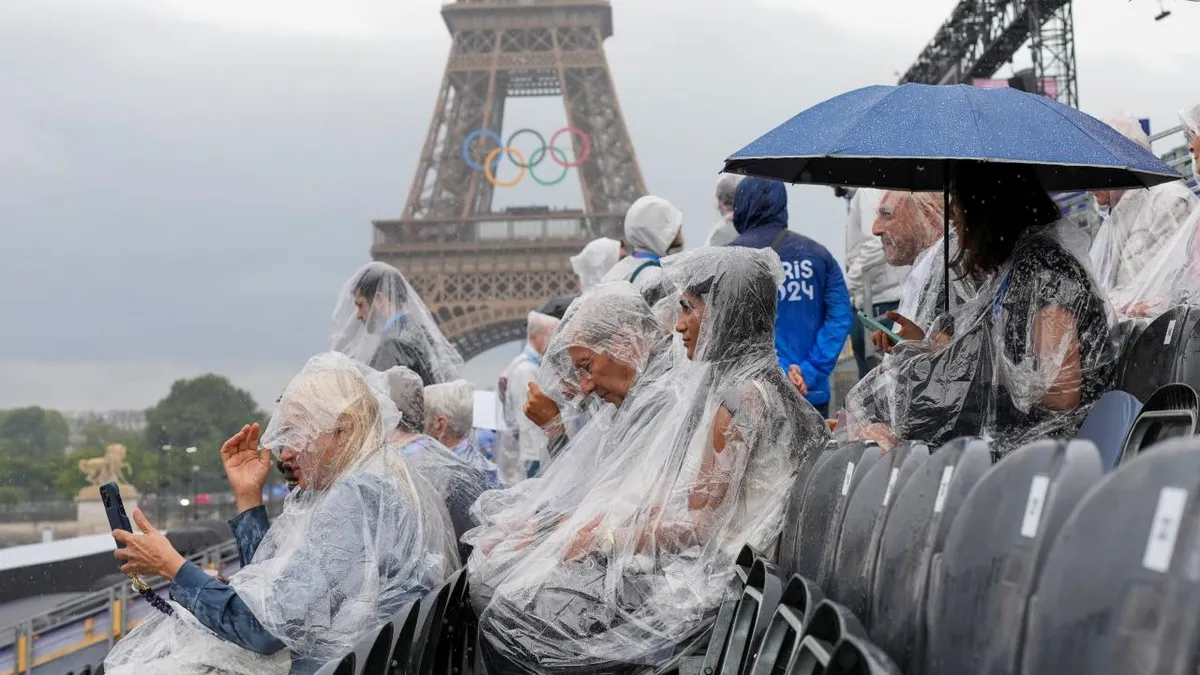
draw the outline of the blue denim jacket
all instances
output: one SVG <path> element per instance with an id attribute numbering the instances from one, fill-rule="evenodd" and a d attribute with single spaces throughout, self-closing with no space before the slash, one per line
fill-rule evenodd
<path id="1" fill-rule="evenodd" d="M 170 586 L 170 597 L 190 612 L 204 625 L 220 637 L 252 652 L 267 655 L 273 654 L 285 648 L 285 644 L 267 631 L 238 596 L 234 588 L 210 576 L 189 560 L 182 566 Z M 259 506 L 243 512 L 229 522 L 238 547 L 242 565 L 248 565 L 270 526 L 265 507 Z"/>

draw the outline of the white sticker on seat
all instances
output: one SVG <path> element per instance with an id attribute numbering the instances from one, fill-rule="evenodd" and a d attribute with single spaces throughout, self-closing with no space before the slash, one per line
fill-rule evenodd
<path id="1" fill-rule="evenodd" d="M 954 469 L 951 465 L 944 468 L 938 490 L 935 500 L 933 512 L 936 514 L 941 513 L 944 507 L 948 491 L 948 487 L 952 478 Z"/>
<path id="2" fill-rule="evenodd" d="M 1169 570 L 1175 547 L 1182 518 L 1186 505 L 1188 493 L 1184 488 L 1166 487 L 1161 490 L 1159 496 L 1143 558 L 1143 566 L 1147 569 L 1164 574 Z"/>
<path id="3" fill-rule="evenodd" d="M 856 466 L 854 462 L 849 462 L 847 465 L 845 474 L 841 490 L 841 495 L 844 496 L 848 495 L 851 486 L 853 474 L 855 470 Z"/>
<path id="4" fill-rule="evenodd" d="M 1020 532 L 1021 536 L 1027 538 L 1035 538 L 1037 533 L 1044 507 L 1050 481 L 1048 476 L 1042 475 L 1035 475 L 1032 480 Z"/>
<path id="5" fill-rule="evenodd" d="M 889 503 L 894 487 L 898 477 L 899 468 L 893 467 L 890 474 L 882 504 L 885 508 Z"/>

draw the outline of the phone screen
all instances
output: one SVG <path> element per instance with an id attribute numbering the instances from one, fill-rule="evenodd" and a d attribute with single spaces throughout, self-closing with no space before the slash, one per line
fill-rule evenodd
<path id="1" fill-rule="evenodd" d="M 872 330 L 884 332 L 894 343 L 898 343 L 903 340 L 889 327 L 884 324 L 879 320 L 860 311 L 859 316 L 865 326 Z"/>

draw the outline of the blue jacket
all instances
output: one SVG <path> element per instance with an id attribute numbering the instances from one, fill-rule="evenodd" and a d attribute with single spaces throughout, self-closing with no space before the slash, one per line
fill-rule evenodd
<path id="1" fill-rule="evenodd" d="M 808 389 L 807 399 L 814 405 L 829 403 L 831 397 L 829 379 L 849 334 L 852 320 L 851 302 L 840 266 L 829 251 L 817 242 L 798 233 L 787 231 L 774 247 L 782 262 L 785 278 L 777 291 L 778 304 L 775 329 L 775 345 L 781 368 L 787 372 L 793 364 L 799 366 Z M 787 227 L 788 221 L 786 188 L 781 182 L 748 177 L 740 183 L 735 196 L 733 224 L 739 235 L 730 245 L 766 249 Z"/>

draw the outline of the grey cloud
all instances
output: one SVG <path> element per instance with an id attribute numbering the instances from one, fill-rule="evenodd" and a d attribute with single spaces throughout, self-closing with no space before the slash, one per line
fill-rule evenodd
<path id="1" fill-rule="evenodd" d="M 369 255 L 370 219 L 400 214 L 421 147 L 450 41 L 431 1 L 428 14 L 397 13 L 391 0 L 358 0 L 394 34 L 378 40 L 228 30 L 97 0 L 11 0 L 0 6 L 0 195 L 0 310 L 6 321 L 0 336 L 0 406 L 28 401 L 68 407 L 151 404 L 174 377 L 211 370 L 225 373 L 269 403 L 307 356 L 325 345 L 334 296 L 345 277 Z M 723 157 L 808 105 L 850 88 L 894 79 L 936 28 L 898 30 L 896 42 L 860 38 L 808 12 L 757 8 L 746 0 L 615 0 L 616 34 L 607 47 L 621 101 L 649 189 L 678 203 L 687 213 L 686 238 L 702 242 L 712 218 L 711 190 Z M 824 188 L 793 188 L 792 225 L 841 254 L 843 206 Z M 560 191 L 514 190 L 508 201 L 578 201 L 578 186 L 568 181 Z M 470 366 L 474 380 L 486 387 L 513 350 L 504 348 Z M 561 122 L 561 105 L 519 102 L 534 126 Z M 1158 77 L 1140 77 L 1138 85 L 1149 89 Z M 512 129 L 527 122 L 510 114 Z"/>

